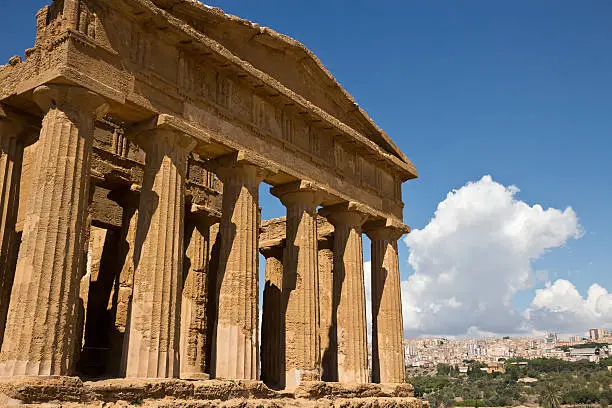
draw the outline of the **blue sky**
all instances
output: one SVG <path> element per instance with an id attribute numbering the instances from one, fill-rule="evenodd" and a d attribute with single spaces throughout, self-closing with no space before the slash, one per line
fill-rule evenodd
<path id="1" fill-rule="evenodd" d="M 516 185 L 521 191 L 514 197 L 527 203 L 564 210 L 569 205 L 575 210 L 583 231 L 582 237 L 553 248 L 533 265 L 535 270 L 547 270 L 550 280 L 568 279 L 583 296 L 594 282 L 612 290 L 612 215 L 609 204 L 612 199 L 612 137 L 612 53 L 612 3 L 608 1 L 523 0 L 503 1 L 407 1 L 315 0 L 307 2 L 272 0 L 211 0 L 207 3 L 294 37 L 309 47 L 417 166 L 421 178 L 404 184 L 405 222 L 418 230 L 427 226 L 437 206 L 450 191 L 489 174 L 503 186 Z M 0 64 L 34 44 L 34 13 L 47 2 L 38 0 L 4 1 L 0 24 Z M 531 288 L 515 292 L 511 302 L 518 311 L 524 310 L 534 298 L 535 289 L 544 287 L 545 281 L 535 281 Z M 266 190 L 262 189 L 262 205 L 265 218 L 283 215 L 283 208 Z M 403 280 L 414 272 L 408 262 L 408 248 L 402 242 L 400 256 Z"/>

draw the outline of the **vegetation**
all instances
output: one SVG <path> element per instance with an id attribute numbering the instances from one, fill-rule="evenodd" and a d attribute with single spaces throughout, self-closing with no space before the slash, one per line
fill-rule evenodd
<path id="1" fill-rule="evenodd" d="M 598 365 L 587 361 L 569 362 L 557 359 L 539 358 L 531 360 L 510 359 L 503 362 L 506 372 L 489 374 L 479 369 L 487 365 L 477 361 L 466 362 L 468 369 L 467 374 L 461 374 L 457 366 L 440 364 L 435 375 L 409 377 L 408 381 L 414 385 L 416 395 L 427 399 L 433 408 L 459 406 L 514 406 L 528 403 L 549 408 L 557 408 L 563 405 L 588 405 L 606 408 L 612 401 L 612 374 L 606 367 L 612 365 L 612 359 L 602 359 Z M 532 378 L 531 382 L 518 382 L 522 378 Z"/>

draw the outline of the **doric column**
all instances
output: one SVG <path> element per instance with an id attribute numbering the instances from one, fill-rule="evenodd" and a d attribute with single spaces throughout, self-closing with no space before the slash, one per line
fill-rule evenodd
<path id="1" fill-rule="evenodd" d="M 208 276 L 208 266 L 210 246 L 210 226 L 217 220 L 209 216 L 193 204 L 191 214 L 187 217 L 185 239 L 187 247 L 184 265 L 186 270 L 181 299 L 180 369 L 182 378 L 189 379 L 207 379 L 206 352 L 208 345 L 206 340 L 207 326 Z"/>
<path id="2" fill-rule="evenodd" d="M 361 225 L 366 221 L 367 217 L 363 212 L 359 211 L 358 206 L 351 203 L 337 205 L 324 208 L 321 212 L 334 226 L 334 307 L 337 320 L 336 327 L 338 352 L 337 356 L 338 372 L 338 381 L 346 383 L 367 383 L 369 375 L 368 370 L 365 298 L 362 239 Z"/>
<path id="3" fill-rule="evenodd" d="M 409 230 L 405 227 L 401 226 L 386 225 L 384 222 L 366 226 L 366 232 L 371 240 L 371 248 L 372 264 L 371 268 L 372 298 L 372 378 L 373 382 L 388 383 L 400 383 L 405 381 L 402 312 L 400 277 L 397 240 Z"/>
<path id="4" fill-rule="evenodd" d="M 337 381 L 337 354 L 336 331 L 336 320 L 333 306 L 333 236 L 319 241 L 318 261 L 319 263 L 319 291 L 320 313 L 320 327 L 322 371 L 322 375 L 321 379 L 324 381 Z"/>
<path id="5" fill-rule="evenodd" d="M 2 343 L 15 269 L 14 255 L 18 242 L 18 236 L 15 230 L 19 201 L 19 194 L 21 170 L 25 140 L 27 132 L 27 124 L 25 120 L 3 108 L 0 103 L 0 244 L 0 347 Z"/>
<path id="6" fill-rule="evenodd" d="M 184 202 L 186 163 L 187 155 L 195 143 L 193 139 L 177 131 L 158 127 L 141 136 L 146 152 L 145 168 L 141 194 L 134 260 L 135 270 L 129 332 L 126 377 L 131 378 L 170 378 L 179 376 L 179 291 L 182 285 L 183 263 L 184 216 L 185 208 Z"/>
<path id="7" fill-rule="evenodd" d="M 259 370 L 258 339 L 258 216 L 259 185 L 264 176 L 264 170 L 241 157 L 242 153 L 219 159 L 216 166 L 218 176 L 223 183 L 222 214 L 219 230 L 221 240 L 219 254 L 219 267 L 217 275 L 217 296 L 218 312 L 212 360 L 215 378 L 240 379 L 257 379 Z"/>
<path id="8" fill-rule="evenodd" d="M 0 376 L 30 375 L 67 375 L 72 371 L 75 344 L 81 339 L 75 338 L 75 325 L 84 241 L 89 184 L 89 165 L 95 119 L 106 112 L 107 106 L 103 98 L 83 88 L 59 85 L 47 85 L 34 90 L 34 99 L 45 113 L 42 125 L 30 197 L 28 202 L 21 248 L 18 260 L 0 361 Z"/>
<path id="9" fill-rule="evenodd" d="M 321 369 L 319 323 L 319 296 L 317 230 L 317 216 L 316 209 L 320 201 L 320 194 L 308 182 L 297 182 L 271 189 L 272 194 L 278 197 L 287 208 L 286 227 L 286 241 L 284 259 L 283 300 L 286 306 L 284 319 L 285 333 L 285 387 L 294 388 L 302 381 L 317 381 L 321 379 Z"/>
<path id="10" fill-rule="evenodd" d="M 282 358 L 285 352 L 282 350 L 284 334 L 281 309 L 282 305 L 283 257 L 283 244 L 261 248 L 260 252 L 266 258 L 265 281 L 265 285 L 263 293 L 262 325 L 261 342 L 261 369 L 262 380 L 268 385 L 274 387 L 282 387 L 284 380 L 284 364 L 282 364 Z"/>

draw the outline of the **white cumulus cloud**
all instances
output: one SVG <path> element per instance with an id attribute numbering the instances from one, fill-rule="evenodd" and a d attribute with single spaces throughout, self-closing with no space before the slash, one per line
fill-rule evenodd
<path id="1" fill-rule="evenodd" d="M 552 283 L 548 283 L 545 288 L 536 290 L 536 294 L 529 307 L 525 312 L 525 316 L 536 330 L 541 330 L 574 333 L 582 332 L 591 327 L 612 327 L 612 295 L 604 288 L 597 284 L 591 285 L 585 298 L 580 294 L 574 284 L 564 279 L 559 279 Z"/>
<path id="2" fill-rule="evenodd" d="M 457 335 L 472 333 L 514 333 L 530 330 L 526 315 L 515 310 L 511 304 L 511 298 L 517 291 L 533 287 L 535 277 L 531 263 L 550 249 L 562 246 L 569 238 L 579 238 L 581 230 L 576 213 L 571 207 L 562 210 L 551 208 L 545 209 L 538 205 L 530 205 L 515 198 L 520 189 L 514 186 L 505 186 L 493 180 L 491 176 L 484 177 L 451 192 L 438 206 L 433 218 L 425 228 L 411 232 L 404 240 L 410 249 L 409 262 L 414 271 L 407 281 L 402 281 L 404 328 L 408 335 L 434 334 Z M 537 316 L 536 310 L 555 310 L 552 303 L 545 303 L 548 294 L 537 292 L 530 316 Z M 602 308 L 610 306 L 609 297 L 608 302 L 600 301 Z"/>

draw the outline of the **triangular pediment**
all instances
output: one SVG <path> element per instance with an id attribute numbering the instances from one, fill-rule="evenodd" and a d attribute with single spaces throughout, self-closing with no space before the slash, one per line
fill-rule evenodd
<path id="1" fill-rule="evenodd" d="M 412 164 L 404 154 L 358 105 L 353 98 L 338 82 L 315 55 L 301 43 L 292 38 L 244 19 L 224 13 L 222 10 L 208 6 L 196 0 L 152 0 L 155 4 L 193 27 L 222 45 L 235 55 L 251 64 L 257 69 L 271 76 L 279 82 L 355 130 L 387 152 L 395 156 L 405 163 Z"/>

